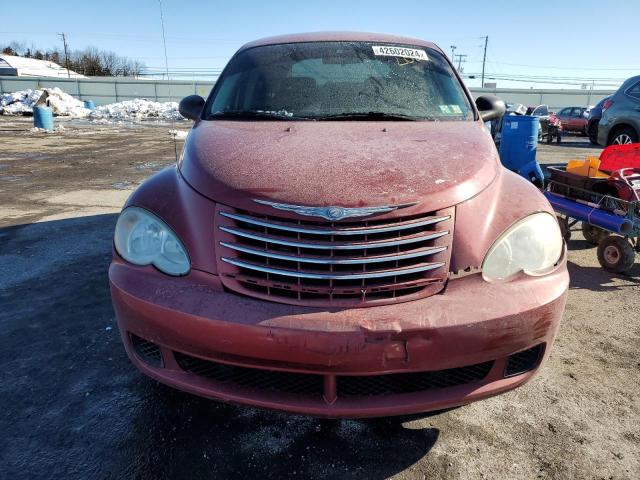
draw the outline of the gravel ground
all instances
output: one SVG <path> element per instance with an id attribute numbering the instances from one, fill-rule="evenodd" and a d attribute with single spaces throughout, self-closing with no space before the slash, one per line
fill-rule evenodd
<path id="1" fill-rule="evenodd" d="M 640 290 L 640 267 L 636 266 L 628 276 L 612 275 L 599 268 L 594 251 L 576 230 L 569 245 L 571 288 L 565 317 L 550 360 L 532 382 L 507 394 L 433 416 L 359 421 L 327 421 L 217 403 L 174 391 L 140 375 L 129 363 L 121 345 L 109 297 L 107 278 L 112 232 L 120 206 L 137 183 L 175 159 L 169 124 L 94 125 L 64 121 L 65 131 L 54 134 L 31 133 L 29 120 L 0 118 L 0 349 L 0 478 L 315 478 L 412 479 L 435 478 L 538 478 L 605 479 L 640 478 L 640 358 L 640 329 L 635 301 Z M 581 137 L 569 137 L 562 145 L 540 145 L 538 156 L 544 164 L 600 153 Z"/>

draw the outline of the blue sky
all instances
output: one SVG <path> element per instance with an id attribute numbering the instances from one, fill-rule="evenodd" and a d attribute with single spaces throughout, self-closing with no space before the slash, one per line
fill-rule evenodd
<path id="1" fill-rule="evenodd" d="M 231 1 L 163 0 L 170 70 L 220 69 L 240 45 L 254 39 L 275 34 L 325 30 L 351 30 L 396 33 L 435 41 L 450 55 L 450 45 L 457 45 L 455 53 L 468 55 L 462 69 L 468 74 L 479 73 L 481 69 L 484 35 L 489 35 L 487 62 L 488 82 L 495 75 L 515 77 L 572 77 L 580 80 L 557 80 L 545 79 L 543 83 L 497 80 L 498 86 L 527 88 L 544 86 L 562 87 L 554 81 L 566 81 L 577 84 L 592 78 L 602 85 L 619 84 L 618 80 L 640 73 L 639 0 L 526 1 L 405 1 L 401 0 L 337 1 L 239 0 Z M 57 32 L 66 32 L 71 49 L 93 46 L 144 61 L 147 66 L 156 69 L 164 68 L 158 0 L 113 0 L 105 2 L 69 0 L 48 1 L 30 0 L 28 8 L 20 1 L 4 0 L 0 25 L 0 45 L 16 40 L 42 48 L 62 45 Z M 467 79 L 469 86 L 479 86 L 479 79 Z"/>

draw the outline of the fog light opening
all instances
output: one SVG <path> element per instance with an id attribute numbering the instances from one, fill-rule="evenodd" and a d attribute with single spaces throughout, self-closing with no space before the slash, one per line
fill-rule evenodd
<path id="1" fill-rule="evenodd" d="M 148 365 L 154 367 L 162 367 L 163 363 L 162 354 L 159 346 L 155 343 L 131 333 L 128 333 L 134 350 L 139 359 Z"/>
<path id="2" fill-rule="evenodd" d="M 543 355 L 544 349 L 544 344 L 539 344 L 529 349 L 510 355 L 507 359 L 504 373 L 504 377 L 510 377 L 522 374 L 535 369 L 539 364 Z"/>

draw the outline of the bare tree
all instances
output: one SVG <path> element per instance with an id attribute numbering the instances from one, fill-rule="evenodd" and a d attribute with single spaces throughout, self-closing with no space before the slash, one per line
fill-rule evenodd
<path id="1" fill-rule="evenodd" d="M 133 60 L 132 63 L 132 71 L 131 75 L 136 77 L 140 76 L 146 67 L 144 63 L 138 60 Z"/>
<path id="2" fill-rule="evenodd" d="M 49 52 L 49 60 L 57 64 L 61 64 L 61 58 L 60 53 L 56 50 Z"/>
<path id="3" fill-rule="evenodd" d="M 69 53 L 69 69 L 88 76 L 138 76 L 145 70 L 145 64 L 138 60 L 120 56 L 113 52 L 100 50 L 91 46 L 81 50 L 76 50 Z M 22 56 L 51 61 L 60 65 L 64 57 L 57 47 L 43 52 L 35 46 L 27 47 L 25 43 L 13 41 L 4 46 L 0 45 L 0 49 L 4 54 Z"/>
<path id="4" fill-rule="evenodd" d="M 117 68 L 118 59 L 117 55 L 113 52 L 107 51 L 102 51 L 101 54 L 101 62 L 103 70 L 103 74 L 106 76 L 114 76 Z"/>
<path id="5" fill-rule="evenodd" d="M 25 42 L 21 42 L 13 41 L 9 43 L 9 47 L 14 51 L 16 55 L 21 56 L 25 55 L 27 48 Z"/>

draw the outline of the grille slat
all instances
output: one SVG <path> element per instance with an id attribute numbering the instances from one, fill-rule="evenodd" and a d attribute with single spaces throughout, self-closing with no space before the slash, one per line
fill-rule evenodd
<path id="1" fill-rule="evenodd" d="M 218 269 L 223 284 L 231 290 L 247 295 L 280 302 L 316 306 L 362 306 L 391 303 L 424 297 L 442 290 L 447 277 L 454 222 L 454 208 L 423 214 L 377 219 L 333 221 L 288 218 L 272 215 L 262 215 L 217 204 L 216 231 Z"/>
<path id="2" fill-rule="evenodd" d="M 235 214 L 222 211 L 219 215 L 243 222 L 261 226 L 278 230 L 283 230 L 291 232 L 312 234 L 319 235 L 362 235 L 392 232 L 421 227 L 438 223 L 446 220 L 450 218 L 449 216 L 436 217 L 417 221 L 399 222 L 390 226 L 376 227 L 369 227 L 369 226 L 350 228 L 334 228 L 329 229 L 306 226 L 292 225 L 274 221 L 266 221 L 262 219 L 250 216 Z M 330 224 L 333 227 L 334 223 Z"/>
<path id="3" fill-rule="evenodd" d="M 362 293 L 362 285 L 346 287 L 332 287 L 328 285 L 325 287 L 313 286 L 309 286 L 302 283 L 302 279 L 298 277 L 296 282 L 279 282 L 276 284 L 266 280 L 258 279 L 250 275 L 237 274 L 235 277 L 238 281 L 251 283 L 257 286 L 282 288 L 290 291 L 311 293 L 326 294 L 332 293 L 336 295 L 344 295 L 355 292 Z M 437 283 L 439 279 L 427 278 L 404 282 L 391 282 L 367 288 L 367 291 L 375 293 L 376 292 L 420 288 L 429 284 Z"/>
<path id="4" fill-rule="evenodd" d="M 264 234 L 265 235 L 256 234 L 242 229 L 219 226 L 220 230 L 235 235 L 267 243 L 295 247 L 311 249 L 332 250 L 355 250 L 377 248 L 393 247 L 400 245 L 425 241 L 448 235 L 450 231 L 439 231 L 431 233 L 427 235 L 413 235 L 400 238 L 396 240 L 388 241 L 354 242 L 335 242 L 331 241 L 325 242 L 303 242 L 293 241 L 279 236 Z"/>
<path id="5" fill-rule="evenodd" d="M 278 269 L 228 258 L 222 256 L 221 260 L 227 263 L 246 269 L 278 275 L 311 279 L 342 280 L 354 280 L 372 278 L 377 278 L 392 277 L 414 273 L 424 272 L 442 267 L 445 263 L 431 263 L 423 264 L 410 268 L 402 269 L 382 270 L 357 273 L 358 272 L 348 273 L 327 273 L 303 272 L 291 270 Z"/>
<path id="6" fill-rule="evenodd" d="M 265 257 L 304 263 L 341 265 L 378 263 L 392 261 L 396 261 L 432 255 L 446 250 L 446 247 L 436 247 L 420 249 L 403 253 L 399 253 L 392 255 L 367 256 L 356 258 L 338 258 L 317 256 L 289 255 L 285 255 L 272 250 L 262 250 L 246 247 L 235 243 L 223 242 L 218 242 L 221 246 L 242 252 Z"/>

